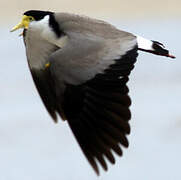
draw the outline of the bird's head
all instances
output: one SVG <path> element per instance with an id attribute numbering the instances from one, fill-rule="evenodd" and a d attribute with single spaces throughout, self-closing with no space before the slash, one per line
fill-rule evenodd
<path id="1" fill-rule="evenodd" d="M 31 22 L 35 21 L 39 21 L 43 19 L 44 17 L 48 15 L 52 15 L 54 13 L 49 11 L 48 11 L 32 10 L 28 10 L 30 11 L 26 11 L 23 15 L 21 22 L 14 27 L 13 28 L 11 31 L 12 32 L 17 30 L 21 28 L 25 29 L 29 29 L 28 28 Z"/>

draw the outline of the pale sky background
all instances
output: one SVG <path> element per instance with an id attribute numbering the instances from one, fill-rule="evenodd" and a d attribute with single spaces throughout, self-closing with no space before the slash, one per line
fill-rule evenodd
<path id="1" fill-rule="evenodd" d="M 181 0 L 148 0 L 150 1 L 144 0 L 110 0 L 112 1 L 106 0 L 31 0 L 27 1 L 23 0 L 9 0 L 11 1 L 4 0 L 0 0 L 0 6 L 1 10 L 0 13 L 1 15 L 0 20 L 5 22 L 7 17 L 10 17 L 11 19 L 18 18 L 24 11 L 32 9 L 39 9 L 56 11 L 61 12 L 67 12 L 78 13 L 88 15 L 99 18 L 103 17 L 107 19 L 108 18 L 117 18 L 115 19 L 128 18 L 133 19 L 133 17 L 138 18 L 147 18 L 151 17 L 158 18 L 162 18 L 181 17 Z"/>
<path id="2" fill-rule="evenodd" d="M 181 180 L 181 140 L 181 52 L 180 48 L 181 36 L 181 0 L 89 0 L 0 0 L 0 100 L 0 180 L 114 180 Z M 72 133 L 66 122 L 59 120 L 59 124 L 54 124 L 41 101 L 33 82 L 28 68 L 23 41 L 18 35 L 22 31 L 11 33 L 9 32 L 11 28 L 19 22 L 24 11 L 31 9 L 36 9 L 75 13 L 82 14 L 108 21 L 118 28 L 140 35 L 146 38 L 162 42 L 176 57 L 174 60 L 145 53 L 140 53 L 134 69 L 131 74 L 129 84 L 130 94 L 132 101 L 131 109 L 132 113 L 131 126 L 131 133 L 128 137 L 130 144 L 129 148 L 124 150 L 124 154 L 122 158 L 116 157 L 116 164 L 113 166 L 108 163 L 109 169 L 108 173 L 101 170 L 101 176 L 97 177 L 85 158 Z"/>

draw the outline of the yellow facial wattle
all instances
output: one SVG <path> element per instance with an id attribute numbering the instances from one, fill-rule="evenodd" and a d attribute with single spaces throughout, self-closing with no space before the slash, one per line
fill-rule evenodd
<path id="1" fill-rule="evenodd" d="M 13 28 L 11 31 L 12 32 L 17 30 L 21 28 L 28 29 L 29 25 L 30 22 L 34 20 L 35 19 L 31 16 L 29 16 L 23 15 L 22 20 L 21 22 L 14 27 Z"/>

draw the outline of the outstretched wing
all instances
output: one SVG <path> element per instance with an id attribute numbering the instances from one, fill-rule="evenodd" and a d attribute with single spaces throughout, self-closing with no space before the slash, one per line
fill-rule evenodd
<path id="1" fill-rule="evenodd" d="M 79 144 L 85 155 L 97 174 L 99 174 L 99 172 L 96 160 L 100 163 L 105 170 L 107 170 L 107 165 L 105 160 L 105 156 L 111 163 L 115 164 L 115 159 L 111 151 L 112 150 L 121 156 L 122 152 L 120 145 L 128 148 L 128 142 L 126 135 L 130 133 L 130 127 L 128 121 L 130 120 L 131 114 L 129 108 L 131 101 L 128 95 L 128 89 L 126 84 L 128 81 L 128 77 L 134 66 L 137 55 L 137 46 L 136 39 L 133 35 L 126 33 L 116 39 L 101 40 L 92 34 L 81 34 L 73 32 L 68 32 L 69 42 L 66 47 L 53 53 L 50 57 L 50 73 L 54 82 L 54 87 L 56 94 L 56 99 L 61 115 L 62 111 L 68 122 Z"/>

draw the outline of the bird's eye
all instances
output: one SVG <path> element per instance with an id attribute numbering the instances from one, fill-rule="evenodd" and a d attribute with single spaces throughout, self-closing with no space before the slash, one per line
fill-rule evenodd
<path id="1" fill-rule="evenodd" d="M 29 20 L 32 21 L 35 19 L 33 17 L 29 17 Z"/>

